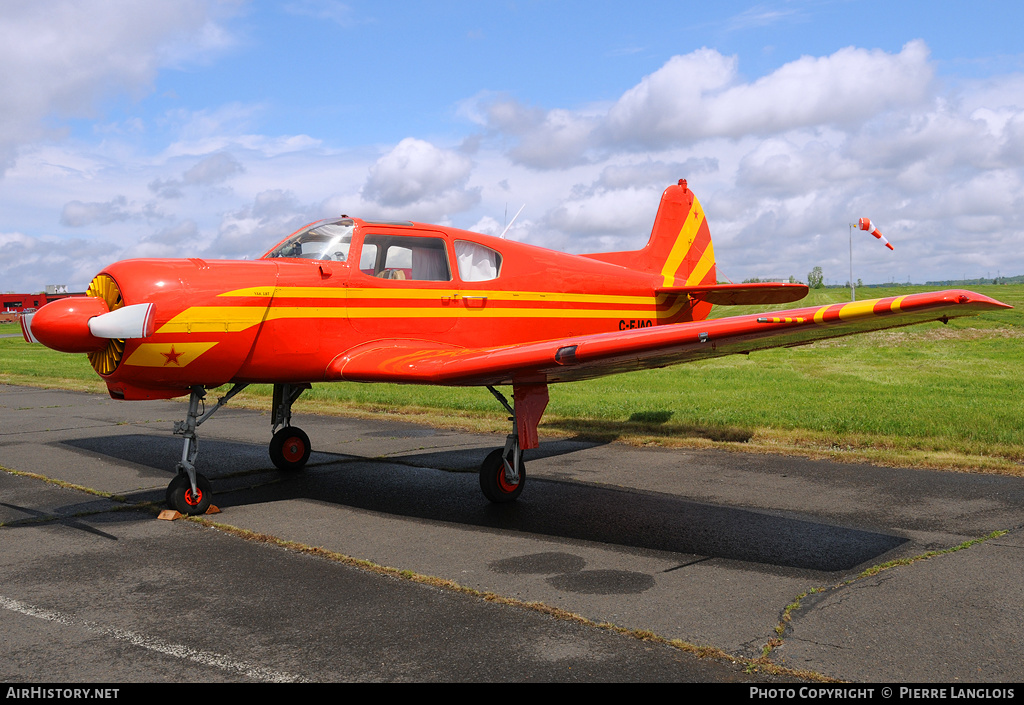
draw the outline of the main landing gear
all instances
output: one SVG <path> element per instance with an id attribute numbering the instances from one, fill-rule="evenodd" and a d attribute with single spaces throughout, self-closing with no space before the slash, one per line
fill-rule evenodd
<path id="1" fill-rule="evenodd" d="M 512 424 L 512 433 L 507 436 L 505 447 L 494 450 L 483 461 L 479 474 L 480 487 L 486 498 L 495 503 L 506 503 L 516 500 L 522 492 L 526 481 L 525 465 L 522 456 L 522 450 L 538 447 L 536 428 L 548 402 L 547 386 L 541 385 L 515 385 L 513 393 L 515 408 L 509 404 L 506 398 L 492 386 L 487 387 L 494 397 L 509 411 Z"/>
<path id="2" fill-rule="evenodd" d="M 493 503 L 507 503 L 517 499 L 525 486 L 526 474 L 522 451 L 538 447 L 537 427 L 548 402 L 547 386 L 543 383 L 513 385 L 514 406 L 492 386 L 486 387 L 509 413 L 512 429 L 503 448 L 496 449 L 487 456 L 480 469 L 479 480 L 482 492 Z M 174 424 L 174 434 L 184 436 L 182 455 L 177 465 L 177 474 L 167 487 L 166 500 L 170 508 L 187 515 L 202 515 L 210 508 L 212 493 L 210 482 L 194 468 L 198 450 L 197 428 L 237 394 L 246 388 L 247 384 L 235 384 L 211 409 L 205 409 L 206 388 L 198 385 L 191 388 L 187 418 Z M 306 384 L 275 384 L 272 407 L 272 439 L 269 445 L 270 458 L 276 467 L 285 472 L 296 471 L 304 467 L 310 456 L 311 446 L 308 434 L 290 424 L 292 405 L 310 385 Z"/>
<path id="3" fill-rule="evenodd" d="M 205 410 L 206 389 L 198 385 L 191 388 L 188 413 L 185 420 L 174 424 L 174 434 L 185 436 L 181 459 L 177 465 L 177 475 L 169 484 L 166 491 L 166 500 L 168 507 L 186 515 L 202 515 L 209 509 L 212 497 L 211 485 L 206 477 L 196 471 L 195 462 L 198 452 L 198 439 L 196 429 L 232 398 L 245 388 L 248 384 L 235 384 L 211 409 Z M 292 403 L 305 391 L 310 388 L 310 384 L 275 384 L 272 411 L 272 425 L 273 437 L 269 446 L 270 457 L 277 468 L 286 471 L 294 471 L 303 467 L 309 459 L 311 449 L 309 438 L 301 429 L 290 425 Z"/>
<path id="4" fill-rule="evenodd" d="M 310 457 L 311 447 L 308 435 L 300 429 L 290 425 L 292 405 L 304 391 L 312 387 L 308 384 L 275 384 L 272 407 L 272 426 L 273 436 L 269 446 L 270 457 L 275 466 L 282 471 L 291 472 L 302 469 Z"/>

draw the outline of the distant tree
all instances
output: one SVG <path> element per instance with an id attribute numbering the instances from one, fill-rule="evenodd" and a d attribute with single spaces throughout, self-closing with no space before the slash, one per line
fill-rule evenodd
<path id="1" fill-rule="evenodd" d="M 824 280 L 822 268 L 820 266 L 816 266 L 808 274 L 808 285 L 810 288 L 817 289 L 823 288 L 823 284 Z"/>

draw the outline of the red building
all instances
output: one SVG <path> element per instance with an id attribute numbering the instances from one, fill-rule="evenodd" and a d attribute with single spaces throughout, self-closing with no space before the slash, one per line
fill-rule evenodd
<path id="1" fill-rule="evenodd" d="M 49 302 L 73 296 L 85 296 L 84 292 L 70 293 L 49 293 L 42 292 L 33 294 L 23 293 L 8 293 L 0 294 L 0 322 L 13 321 L 23 312 L 35 310 Z"/>

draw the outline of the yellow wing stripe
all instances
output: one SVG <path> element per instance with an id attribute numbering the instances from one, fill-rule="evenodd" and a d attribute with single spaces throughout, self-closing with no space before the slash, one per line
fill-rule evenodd
<path id="1" fill-rule="evenodd" d="M 862 317 L 874 314 L 874 307 L 878 300 L 866 300 L 868 301 L 852 302 L 845 305 L 839 310 L 839 316 L 840 320 L 848 320 Z"/>

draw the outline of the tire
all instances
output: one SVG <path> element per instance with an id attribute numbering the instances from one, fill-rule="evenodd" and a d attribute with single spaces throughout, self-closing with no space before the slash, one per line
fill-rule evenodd
<path id="1" fill-rule="evenodd" d="M 519 463 L 519 482 L 515 485 L 509 485 L 505 477 L 505 470 L 503 460 L 504 449 L 495 449 L 483 461 L 479 475 L 481 489 L 486 498 L 493 503 L 506 503 L 516 500 L 523 490 L 526 480 L 525 466 L 521 456 Z"/>
<path id="2" fill-rule="evenodd" d="M 201 474 L 196 475 L 197 494 L 193 495 L 191 484 L 187 474 L 180 473 L 170 483 L 167 490 L 167 503 L 169 507 L 184 515 L 200 515 L 205 514 L 211 503 L 212 497 L 212 489 L 209 481 Z"/>
<path id="3" fill-rule="evenodd" d="M 269 452 L 271 460 L 279 470 L 290 472 L 302 469 L 310 458 L 311 447 L 308 435 L 299 428 L 289 426 L 278 431 L 273 437 L 269 445 Z"/>

